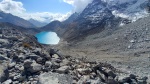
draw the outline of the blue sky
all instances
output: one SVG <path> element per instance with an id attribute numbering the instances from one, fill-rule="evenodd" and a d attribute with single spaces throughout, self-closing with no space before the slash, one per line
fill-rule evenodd
<path id="1" fill-rule="evenodd" d="M 84 9 L 92 0 L 0 0 L 0 11 L 2 11 L 6 13 L 10 13 L 14 15 L 22 18 L 26 20 L 32 19 L 36 20 L 40 22 L 48 23 L 55 20 L 63 21 L 69 17 L 72 13 L 77 12 L 79 13 L 83 11 Z"/>
<path id="2" fill-rule="evenodd" d="M 59 13 L 63 13 L 63 14 L 73 10 L 73 6 L 70 4 L 66 3 L 61 0 L 17 0 L 15 1 L 19 1 L 23 3 L 23 7 L 29 12 L 48 12 Z"/>

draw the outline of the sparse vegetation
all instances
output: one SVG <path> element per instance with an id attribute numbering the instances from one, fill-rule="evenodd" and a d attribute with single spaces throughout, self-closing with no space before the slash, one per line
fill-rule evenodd
<path id="1" fill-rule="evenodd" d="M 28 43 L 23 43 L 22 46 L 26 48 L 32 49 L 31 45 Z"/>

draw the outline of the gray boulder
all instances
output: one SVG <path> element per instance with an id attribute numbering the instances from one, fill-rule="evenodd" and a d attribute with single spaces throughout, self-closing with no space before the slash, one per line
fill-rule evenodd
<path id="1" fill-rule="evenodd" d="M 52 73 L 50 72 L 48 73 L 44 73 L 39 76 L 39 79 L 38 84 L 72 84 L 72 79 L 69 75 L 65 75 L 56 73 Z"/>
<path id="2" fill-rule="evenodd" d="M 42 65 L 36 63 L 32 63 L 30 67 L 31 68 L 29 68 L 26 70 L 32 73 L 38 72 L 42 70 Z"/>
<path id="3" fill-rule="evenodd" d="M 67 73 L 68 73 L 70 67 L 68 66 L 63 66 L 61 67 L 57 69 L 56 68 L 56 72 L 61 74 L 64 73 L 62 74 Z"/>
<path id="4" fill-rule="evenodd" d="M 0 82 L 4 82 L 8 77 L 8 73 L 7 66 L 1 65 L 0 66 Z"/>
<path id="5" fill-rule="evenodd" d="M 0 44 L 8 44 L 10 42 L 6 39 L 0 39 Z"/>
<path id="6" fill-rule="evenodd" d="M 15 67 L 16 63 L 17 62 L 12 62 L 8 64 L 8 67 L 11 68 Z"/>
<path id="7" fill-rule="evenodd" d="M 30 68 L 30 67 L 33 62 L 34 61 L 27 59 L 29 60 L 25 60 L 24 63 L 24 67 L 26 68 Z"/>
<path id="8" fill-rule="evenodd" d="M 30 57 L 29 58 L 33 60 L 36 60 L 40 57 L 38 55 L 32 54 L 28 56 Z"/>
<path id="9" fill-rule="evenodd" d="M 56 54 L 55 53 L 52 57 L 56 59 L 57 59 L 61 58 Z"/>
<path id="10" fill-rule="evenodd" d="M 9 79 L 4 82 L 1 84 L 11 84 L 13 82 L 11 81 L 13 80 Z"/>
<path id="11" fill-rule="evenodd" d="M 48 61 L 45 62 L 45 67 L 51 67 L 52 66 L 52 62 Z"/>

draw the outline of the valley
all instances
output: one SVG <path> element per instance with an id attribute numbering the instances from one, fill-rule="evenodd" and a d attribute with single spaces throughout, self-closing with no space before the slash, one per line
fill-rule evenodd
<path id="1" fill-rule="evenodd" d="M 65 84 L 150 84 L 150 19 L 149 10 L 148 6 L 150 2 L 147 0 L 127 0 L 123 1 L 115 0 L 94 0 L 88 4 L 82 12 L 75 12 L 67 19 L 63 21 L 55 20 L 48 23 L 38 21 L 31 18 L 29 21 L 23 19 L 17 16 L 8 13 L 0 12 L 0 84 Z"/>

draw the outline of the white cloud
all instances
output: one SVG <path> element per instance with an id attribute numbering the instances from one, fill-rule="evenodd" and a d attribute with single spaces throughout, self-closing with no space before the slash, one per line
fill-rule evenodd
<path id="1" fill-rule="evenodd" d="M 68 18 L 71 14 L 71 12 L 69 12 L 65 14 L 56 13 L 44 12 L 38 12 L 34 13 L 26 13 L 19 16 L 27 20 L 31 19 L 31 18 L 38 21 L 43 22 L 50 22 L 56 20 L 63 21 Z"/>
<path id="2" fill-rule="evenodd" d="M 53 20 L 57 20 L 62 21 L 69 17 L 71 14 L 71 12 L 69 12 L 65 14 L 57 13 L 43 12 L 31 13 L 27 13 L 26 9 L 23 7 L 23 3 L 19 2 L 20 1 L 8 0 L 4 0 L 0 1 L 0 11 L 2 11 L 6 13 L 10 13 L 16 16 L 18 16 L 24 19 L 28 20 L 32 18 L 32 19 L 42 22 L 48 22 L 46 23 L 53 21 Z"/>
<path id="3" fill-rule="evenodd" d="M 62 0 L 65 2 L 72 5 L 74 4 L 74 0 Z"/>
<path id="4" fill-rule="evenodd" d="M 75 7 L 74 11 L 77 12 L 82 12 L 88 4 L 92 2 L 94 0 L 62 0 L 65 2 L 74 6 Z"/>
<path id="5" fill-rule="evenodd" d="M 26 11 L 24 7 L 23 9 L 23 4 L 20 2 L 18 2 L 10 0 L 2 0 L 0 3 L 0 10 L 6 13 L 14 13 L 12 14 L 22 13 Z"/>

